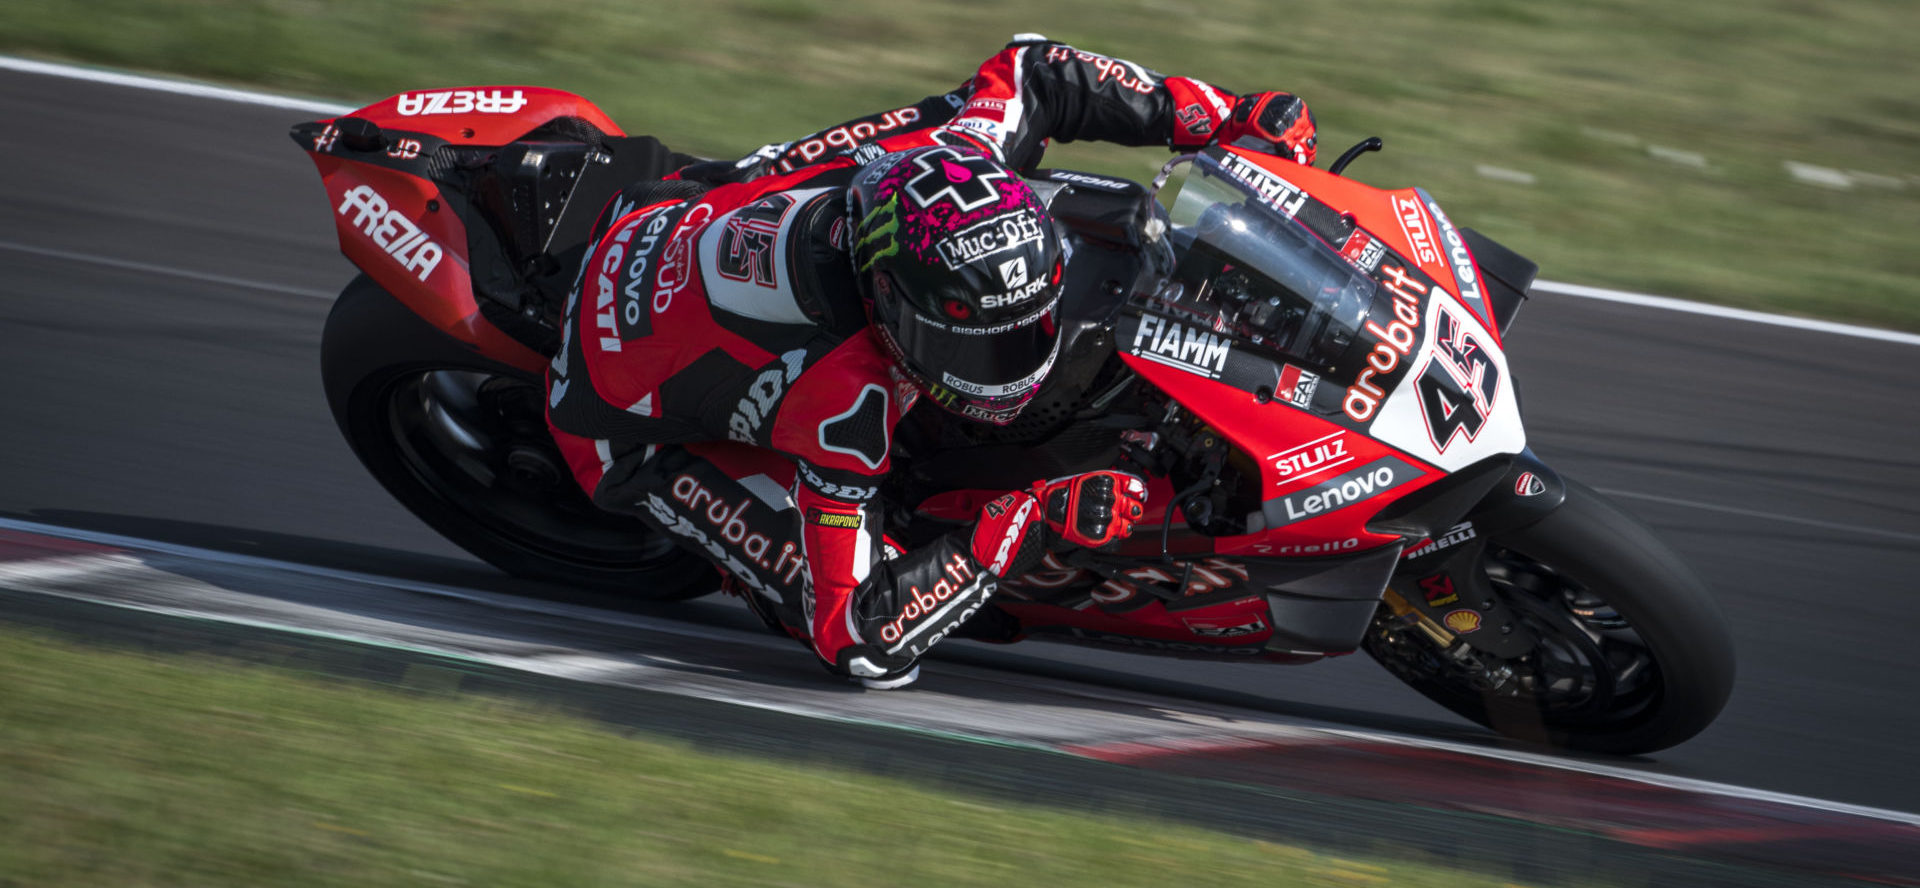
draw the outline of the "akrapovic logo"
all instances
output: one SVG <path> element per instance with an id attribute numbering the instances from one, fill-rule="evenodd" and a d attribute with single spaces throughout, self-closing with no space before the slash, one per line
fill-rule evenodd
<path id="1" fill-rule="evenodd" d="M 1397 458 L 1387 457 L 1355 470 L 1335 477 L 1308 489 L 1266 501 L 1262 507 L 1269 526 L 1283 526 L 1320 516 L 1373 498 L 1420 477 L 1420 472 Z"/>
<path id="2" fill-rule="evenodd" d="M 403 116 L 479 113 L 490 114 L 510 114 L 520 111 L 528 102 L 521 90 L 513 90 L 509 96 L 505 90 L 462 90 L 403 93 L 397 97 L 397 112 Z"/>
<path id="3" fill-rule="evenodd" d="M 405 215 L 389 207 L 389 202 L 370 185 L 359 185 L 347 191 L 337 211 L 343 217 L 353 212 L 352 224 L 408 271 L 415 272 L 419 280 L 425 281 L 443 258 L 443 249 Z"/>

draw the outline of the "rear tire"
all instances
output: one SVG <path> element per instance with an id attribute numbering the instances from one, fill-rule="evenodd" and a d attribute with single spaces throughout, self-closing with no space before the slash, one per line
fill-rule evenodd
<path id="1" fill-rule="evenodd" d="M 1638 754 L 1673 746 L 1696 735 L 1713 721 L 1728 700 L 1735 677 L 1734 645 L 1725 618 L 1709 591 L 1651 530 L 1588 487 L 1568 479 L 1566 501 L 1536 524 L 1499 535 L 1485 547 L 1479 559 L 1498 593 L 1543 639 L 1528 655 L 1504 661 L 1481 652 L 1476 668 L 1465 668 L 1422 635 L 1381 619 L 1366 640 L 1367 651 L 1409 685 L 1447 708 L 1512 737 L 1578 750 L 1616 754 Z M 1525 678 L 1522 687 L 1489 679 L 1489 672 L 1504 669 Z"/>
<path id="2" fill-rule="evenodd" d="M 683 600 L 706 594 L 717 587 L 717 574 L 707 563 L 637 519 L 600 510 L 578 489 L 544 424 L 545 385 L 539 376 L 485 358 L 421 319 L 363 274 L 344 290 L 327 319 L 321 350 L 323 384 L 338 427 L 367 470 L 405 507 L 448 540 L 511 575 L 645 600 Z"/>

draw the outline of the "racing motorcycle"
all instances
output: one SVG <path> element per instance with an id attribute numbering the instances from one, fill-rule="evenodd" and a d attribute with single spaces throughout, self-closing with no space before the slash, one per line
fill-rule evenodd
<path id="1" fill-rule="evenodd" d="M 1557 473 L 1528 449 L 1514 379 L 1502 347 L 1538 266 L 1449 217 L 1424 189 L 1380 190 L 1341 175 L 1350 162 L 1381 143 L 1367 139 L 1323 171 L 1235 146 L 1174 158 L 1151 184 L 1059 169 L 1024 172 L 1070 235 L 1059 357 L 1047 384 L 1014 424 L 993 428 L 914 410 L 896 433 L 893 472 L 882 491 L 903 519 L 888 531 L 908 544 L 971 518 L 981 498 L 1043 478 L 1122 464 L 1148 477 L 1154 513 L 1117 549 L 1052 554 L 1030 574 L 1010 579 L 967 628 L 987 640 L 1044 639 L 1227 662 L 1305 663 L 1361 650 L 1438 704 L 1511 736 L 1582 750 L 1632 755 L 1670 746 L 1701 732 L 1725 705 L 1735 673 L 1730 632 L 1711 594 L 1652 532 L 1590 488 Z M 628 136 L 589 101 L 555 89 L 493 87 L 404 93 L 343 116 L 292 127 L 322 175 L 344 253 L 364 272 L 341 292 L 324 329 L 321 372 L 335 421 L 364 465 L 399 501 L 455 544 L 515 575 L 659 600 L 693 598 L 716 588 L 714 570 L 638 520 L 597 510 L 573 482 L 543 423 L 543 375 L 593 218 L 613 194 L 636 181 L 657 180 L 657 199 L 698 195 L 703 175 L 731 166 L 675 153 L 650 136 Z"/>

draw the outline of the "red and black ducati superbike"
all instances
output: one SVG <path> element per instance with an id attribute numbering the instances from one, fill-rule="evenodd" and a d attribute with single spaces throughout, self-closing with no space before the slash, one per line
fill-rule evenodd
<path id="1" fill-rule="evenodd" d="M 1584 750 L 1637 754 L 1682 742 L 1707 726 L 1725 703 L 1735 674 L 1730 633 L 1710 593 L 1651 532 L 1589 488 L 1557 474 L 1529 451 L 1503 340 L 1537 270 L 1533 263 L 1449 218 L 1424 190 L 1379 190 L 1339 175 L 1374 139 L 1322 170 L 1229 147 L 1175 159 L 1151 186 L 1071 171 L 1030 170 L 1030 180 L 1072 235 L 1060 357 L 1045 389 L 1014 424 L 993 429 L 915 410 L 896 435 L 896 467 L 883 492 L 911 522 L 889 530 L 908 541 L 967 516 L 978 492 L 1023 488 L 1034 478 L 1126 464 L 1150 478 L 1155 513 L 1118 551 L 1056 553 L 1033 573 L 1003 583 L 978 634 L 1112 646 L 1144 653 L 1245 662 L 1303 663 L 1363 648 L 1396 676 L 1452 711 L 1516 736 Z M 543 424 L 543 371 L 558 341 L 557 319 L 594 216 L 619 188 L 696 163 L 646 136 L 629 137 L 588 101 L 556 90 L 494 87 L 405 93 L 347 115 L 293 127 L 323 177 L 344 253 L 364 271 L 335 303 L 323 339 L 323 377 L 335 419 L 362 462 L 404 505 L 459 546 L 514 574 L 658 599 L 691 597 L 714 589 L 712 569 L 635 520 L 598 511 L 574 485 Z M 1175 173 L 1185 181 L 1163 205 L 1160 196 Z"/>

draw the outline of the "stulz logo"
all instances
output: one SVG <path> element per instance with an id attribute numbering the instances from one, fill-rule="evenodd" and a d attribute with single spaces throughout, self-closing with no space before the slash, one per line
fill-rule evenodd
<path id="1" fill-rule="evenodd" d="M 511 114 L 520 111 L 528 102 L 521 90 L 513 90 L 509 96 L 504 90 L 477 90 L 464 89 L 460 90 L 404 93 L 397 97 L 397 112 L 403 116 L 479 113 L 488 114 Z"/>
<path id="2" fill-rule="evenodd" d="M 1022 209 L 1013 214 L 986 220 L 962 230 L 939 242 L 937 248 L 948 267 L 956 269 L 976 260 L 1025 244 L 1041 240 L 1044 235 L 1037 216 L 1030 210 Z"/>
<path id="3" fill-rule="evenodd" d="M 1357 459 L 1347 449 L 1347 432 L 1339 432 L 1268 456 L 1282 482 L 1298 481 L 1348 464 Z"/>
<path id="4" fill-rule="evenodd" d="M 1157 315 L 1142 314 L 1132 342 L 1131 353 L 1139 357 L 1211 378 L 1218 378 L 1224 370 L 1230 347 L 1230 341 L 1198 327 L 1185 325 Z"/>
<path id="5" fill-rule="evenodd" d="M 1365 322 L 1364 329 L 1376 342 L 1366 357 L 1367 367 L 1361 368 L 1354 384 L 1348 387 L 1342 403 L 1343 411 L 1355 421 L 1366 422 L 1372 418 L 1386 396 L 1386 389 L 1375 378 L 1384 379 L 1397 370 L 1410 356 L 1423 324 L 1420 300 L 1423 284 L 1397 265 L 1382 263 L 1381 281 L 1393 298 L 1393 317 L 1384 328 L 1373 318 Z"/>
<path id="6" fill-rule="evenodd" d="M 785 389 L 803 372 L 806 355 L 806 349 L 795 349 L 780 356 L 781 363 L 761 372 L 749 386 L 745 395 L 740 399 L 729 421 L 729 439 L 752 444 L 760 427 L 773 413 Z"/>
<path id="7" fill-rule="evenodd" d="M 1422 264 L 1436 262 L 1439 258 L 1420 201 L 1396 195 L 1393 200 L 1395 210 L 1404 233 L 1412 245 L 1417 260 Z"/>
<path id="8" fill-rule="evenodd" d="M 1270 526 L 1282 526 L 1316 517 L 1370 499 L 1419 477 L 1418 471 L 1394 457 L 1388 457 L 1302 491 L 1267 501 L 1262 508 Z"/>
<path id="9" fill-rule="evenodd" d="M 390 208 L 388 201 L 370 186 L 360 185 L 347 191 L 337 211 L 343 217 L 353 212 L 352 224 L 408 271 L 415 272 L 419 280 L 425 281 L 443 258 L 443 249 L 409 219 L 398 211 Z"/>

